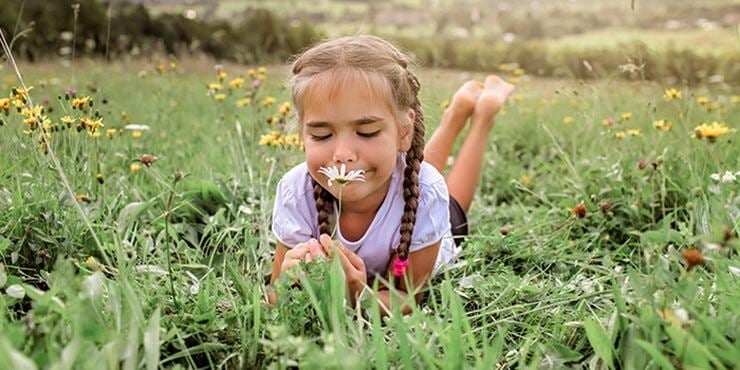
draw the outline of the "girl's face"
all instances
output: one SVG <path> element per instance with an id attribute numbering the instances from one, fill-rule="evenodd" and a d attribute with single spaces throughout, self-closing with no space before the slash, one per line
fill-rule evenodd
<path id="1" fill-rule="evenodd" d="M 310 174 L 322 186 L 338 198 L 339 185 L 328 187 L 326 176 L 318 172 L 320 167 L 339 166 L 344 163 L 348 170 L 365 170 L 365 182 L 352 182 L 346 185 L 342 194 L 343 210 L 360 212 L 377 210 L 385 197 L 396 162 L 398 153 L 407 151 L 410 146 L 414 113 L 411 109 L 400 115 L 390 108 L 385 98 L 367 87 L 367 81 L 354 81 L 350 79 L 333 89 L 315 87 L 303 107 L 301 124 L 304 143 L 306 160 Z M 409 121 L 399 123 L 399 118 Z"/>

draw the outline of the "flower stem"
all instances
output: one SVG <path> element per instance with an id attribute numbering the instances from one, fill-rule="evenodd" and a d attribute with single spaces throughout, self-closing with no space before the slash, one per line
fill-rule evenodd
<path id="1" fill-rule="evenodd" d="M 338 203 L 338 212 L 335 223 L 333 231 L 332 232 L 331 237 L 333 240 L 337 232 L 341 216 L 342 210 L 342 194 L 344 185 L 343 184 L 339 184 Z"/>

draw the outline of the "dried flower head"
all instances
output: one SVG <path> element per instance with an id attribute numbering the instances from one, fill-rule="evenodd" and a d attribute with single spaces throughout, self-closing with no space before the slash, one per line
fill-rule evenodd
<path id="1" fill-rule="evenodd" d="M 582 202 L 572 209 L 572 211 L 573 215 L 577 218 L 583 218 L 587 215 L 587 210 L 584 203 Z"/>
<path id="2" fill-rule="evenodd" d="M 146 166 L 149 167 L 158 159 L 156 156 L 149 154 L 144 154 L 140 156 L 139 161 Z"/>
<path id="3" fill-rule="evenodd" d="M 689 271 L 696 266 L 704 263 L 704 257 L 700 249 L 692 247 L 682 252 L 682 256 L 686 264 L 686 270 Z"/>

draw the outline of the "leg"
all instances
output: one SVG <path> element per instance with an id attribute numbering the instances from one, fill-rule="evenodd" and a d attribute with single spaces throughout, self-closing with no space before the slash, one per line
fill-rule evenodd
<path id="1" fill-rule="evenodd" d="M 484 154 L 488 147 L 488 135 L 495 123 L 494 119 L 495 115 L 501 108 L 508 97 L 514 91 L 514 86 L 494 75 L 489 75 L 486 79 L 484 87 L 476 103 L 471 121 L 471 125 L 466 137 L 452 167 L 446 179 L 450 195 L 456 199 L 464 210 L 468 211 L 476 191 L 482 167 Z"/>
<path id="2" fill-rule="evenodd" d="M 452 101 L 449 107 L 443 114 L 440 124 L 430 139 L 425 146 L 424 155 L 425 161 L 433 165 L 440 173 L 444 172 L 449 155 L 456 140 L 459 134 L 465 125 L 468 118 L 472 113 L 483 86 L 480 82 L 471 80 L 463 84 L 453 96 Z"/>

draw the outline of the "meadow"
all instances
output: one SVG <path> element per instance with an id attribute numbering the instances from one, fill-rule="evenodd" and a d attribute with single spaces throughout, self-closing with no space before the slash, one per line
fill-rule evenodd
<path id="1" fill-rule="evenodd" d="M 277 283 L 278 305 L 265 303 L 275 241 L 269 228 L 274 189 L 282 174 L 303 158 L 285 81 L 286 66 L 218 65 L 206 57 L 181 60 L 163 58 L 122 63 L 87 60 L 18 65 L 26 87 L 22 86 L 8 63 L 0 67 L 0 324 L 0 361 L 16 369 L 123 368 L 479 368 L 705 368 L 732 369 L 740 362 L 740 265 L 738 261 L 740 148 L 735 142 L 740 103 L 737 88 L 717 83 L 691 88 L 645 81 L 604 79 L 588 81 L 537 79 L 513 65 L 504 64 L 495 72 L 518 84 L 516 92 L 499 115 L 490 142 L 480 190 L 469 216 L 473 228 L 458 263 L 431 282 L 425 301 L 410 314 L 381 318 L 371 289 L 355 308 L 345 305 L 343 278 L 337 265 L 326 261 L 304 265 L 301 290 L 284 280 Z M 483 78 L 483 74 L 421 68 L 422 97 L 430 134 L 454 89 L 467 78 Z"/>

